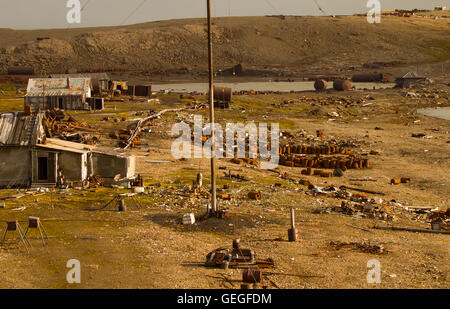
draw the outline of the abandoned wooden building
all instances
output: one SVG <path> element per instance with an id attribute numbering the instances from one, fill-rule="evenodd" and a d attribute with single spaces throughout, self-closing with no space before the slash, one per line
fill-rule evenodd
<path id="1" fill-rule="evenodd" d="M 399 88 L 409 88 L 417 86 L 429 86 L 430 81 L 427 77 L 423 76 L 419 76 L 417 73 L 413 72 L 409 72 L 404 75 L 400 77 L 396 78 L 396 87 Z"/>
<path id="2" fill-rule="evenodd" d="M 30 108 L 32 112 L 36 112 L 40 110 L 52 109 L 57 108 L 65 110 L 88 110 L 92 109 L 90 102 L 86 100 L 91 97 L 92 82 L 90 78 L 68 78 L 33 78 L 28 80 L 27 92 L 24 99 L 25 109 Z"/>
<path id="3" fill-rule="evenodd" d="M 65 179 L 66 183 L 83 184 L 91 175 L 100 175 L 107 182 L 111 182 L 115 179 L 134 178 L 135 174 L 135 157 L 124 154 L 103 151 L 93 146 L 50 138 L 46 138 L 43 122 L 43 113 L 32 114 L 28 115 L 24 112 L 0 113 L 0 187 L 6 188 L 19 187 L 51 187 L 56 185 L 58 172 L 61 172 Z"/>
<path id="4" fill-rule="evenodd" d="M 73 74 L 51 74 L 50 77 L 53 78 L 90 78 L 92 83 L 92 93 L 94 94 L 98 94 L 107 93 L 110 89 L 110 87 L 112 83 L 111 79 L 107 73 L 75 73 Z"/>

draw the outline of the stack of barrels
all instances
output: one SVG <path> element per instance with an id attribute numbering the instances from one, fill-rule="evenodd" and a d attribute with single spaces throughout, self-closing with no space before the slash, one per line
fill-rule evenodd
<path id="1" fill-rule="evenodd" d="M 294 167 L 316 168 L 333 169 L 339 168 L 344 171 L 348 169 L 370 168 L 370 163 L 368 159 L 358 158 L 354 156 L 342 157 L 335 156 L 331 157 L 309 156 L 302 156 L 302 157 L 287 155 L 280 155 L 280 164 L 285 166 Z"/>
<path id="2" fill-rule="evenodd" d="M 338 146 L 328 145 L 313 146 L 303 145 L 294 145 L 292 146 L 283 146 L 279 147 L 279 154 L 322 154 L 326 155 L 339 154 L 344 154 L 349 155 L 353 154 L 353 150 Z"/>

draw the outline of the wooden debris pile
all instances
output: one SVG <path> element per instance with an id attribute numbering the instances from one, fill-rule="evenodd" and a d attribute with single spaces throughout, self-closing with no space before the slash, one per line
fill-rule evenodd
<path id="1" fill-rule="evenodd" d="M 51 138 L 56 137 L 63 140 L 80 143 L 91 145 L 95 145 L 98 141 L 98 137 L 91 134 L 101 133 L 98 129 L 89 127 L 85 122 L 80 122 L 71 116 L 64 120 L 66 116 L 62 110 L 55 109 L 45 111 L 44 122 L 44 127 L 47 137 Z M 79 133 L 82 132 L 87 132 L 85 133 Z"/>
<path id="2" fill-rule="evenodd" d="M 104 185 L 104 179 L 99 175 L 88 176 L 87 180 L 89 184 L 89 188 L 96 188 Z"/>
<path id="3" fill-rule="evenodd" d="M 308 97 L 304 96 L 300 97 L 298 101 L 301 103 L 307 103 L 313 106 L 318 105 L 324 106 L 331 105 L 342 105 L 345 107 L 353 106 L 358 104 L 365 104 L 369 100 L 374 100 L 374 98 L 370 96 L 363 96 L 358 98 L 354 98 L 350 96 L 344 97 L 329 96 L 313 97 Z"/>
<path id="4" fill-rule="evenodd" d="M 385 254 L 389 252 L 389 251 L 385 249 L 383 245 L 371 245 L 373 244 L 362 242 L 364 243 L 354 242 L 349 242 L 331 241 L 329 244 L 330 247 L 336 250 L 346 249 L 355 250 L 366 253 L 375 254 Z"/>
<path id="5" fill-rule="evenodd" d="M 115 139 L 119 141 L 119 147 L 126 147 L 129 143 L 129 141 L 133 135 L 134 137 L 130 143 L 130 147 L 134 148 L 134 147 L 142 145 L 141 140 L 140 142 L 140 137 L 142 130 L 142 128 L 138 128 L 138 131 L 136 132 L 132 129 L 120 129 L 120 130 L 110 134 L 109 137 L 113 139 Z"/>

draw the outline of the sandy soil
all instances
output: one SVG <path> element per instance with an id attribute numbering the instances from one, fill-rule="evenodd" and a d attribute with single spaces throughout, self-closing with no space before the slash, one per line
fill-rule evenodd
<path id="1" fill-rule="evenodd" d="M 220 201 L 219 205 L 229 207 L 229 217 L 223 220 L 209 219 L 187 227 L 181 224 L 182 215 L 193 211 L 198 219 L 206 210 L 207 198 L 189 200 L 184 191 L 200 171 L 205 175 L 205 187 L 209 184 L 209 161 L 205 159 L 174 160 L 169 151 L 173 139 L 169 136 L 171 125 L 181 120 L 190 121 L 193 111 L 163 115 L 142 138 L 146 145 L 129 151 L 137 156 L 137 170 L 144 178 L 150 194 L 138 197 L 144 208 L 138 208 L 131 200 L 127 200 L 128 212 L 118 213 L 115 206 L 99 211 L 94 211 L 124 189 L 100 188 L 96 191 L 73 191 L 64 198 L 57 192 L 6 201 L 6 209 L 0 209 L 0 221 L 19 219 L 24 226 L 29 215 L 40 216 L 50 237 L 48 247 L 43 248 L 38 239 L 31 239 L 33 246 L 30 255 L 10 238 L 5 248 L 0 250 L 0 288 L 239 288 L 240 270 L 223 270 L 206 268 L 200 265 L 211 250 L 222 246 L 231 247 L 233 238 L 240 238 L 243 246 L 254 249 L 258 257 L 275 259 L 275 272 L 295 275 L 271 275 L 271 279 L 282 288 L 448 288 L 450 280 L 448 260 L 450 249 L 448 235 L 376 230 L 373 225 L 429 228 L 429 224 L 398 206 L 392 209 L 399 220 L 386 222 L 375 218 L 360 218 L 334 212 L 315 214 L 314 209 L 341 205 L 341 199 L 324 196 L 313 196 L 307 187 L 280 178 L 277 173 L 242 164 L 237 165 L 220 158 L 218 165 L 245 176 L 249 181 L 233 181 L 222 177 L 224 171 L 219 169 L 218 186 L 230 185 L 230 189 L 220 191 L 233 194 L 231 202 Z M 444 210 L 449 207 L 450 126 L 448 121 L 417 115 L 415 109 L 431 106 L 449 106 L 449 87 L 439 83 L 427 91 L 413 90 L 419 97 L 406 97 L 404 90 L 390 90 L 243 96 L 235 96 L 230 110 L 217 110 L 216 117 L 222 123 L 232 121 L 279 122 L 281 129 L 294 135 L 288 142 L 312 144 L 333 139 L 353 144 L 354 152 L 362 154 L 376 149 L 380 155 L 368 155 L 371 162 L 370 169 L 348 170 L 343 177 L 324 178 L 300 175 L 301 168 L 279 167 L 279 171 L 296 180 L 307 179 L 318 185 L 344 185 L 383 192 L 385 200 L 395 200 L 405 206 L 434 206 Z M 94 113 L 70 112 L 73 117 L 109 132 L 131 125 L 138 112 L 186 105 L 175 95 L 160 95 L 161 105 L 127 102 L 107 103 L 117 108 Z M 336 250 L 329 246 L 331 241 L 355 242 L 382 245 L 389 251 L 385 254 L 375 254 L 347 249 Z M 82 284 L 67 284 L 66 279 L 68 259 L 79 259 L 82 266 Z M 367 261 L 377 259 L 381 262 L 382 280 L 381 284 L 367 284 Z M 294 243 L 287 242 L 290 207 L 295 207 L 299 240 Z M 349 100 L 348 104 L 321 105 L 313 100 L 321 97 L 343 98 Z M 390 178 L 411 177 L 411 184 L 390 185 Z M 264 194 L 260 201 L 247 200 L 249 190 L 259 190 Z M 322 130 L 326 135 L 319 141 L 307 141 L 307 135 L 316 135 L 316 130 Z M 126 118 L 127 122 L 102 121 L 106 114 Z M 116 143 L 104 134 L 100 143 L 113 149 Z M 432 138 L 413 138 L 412 133 L 424 133 Z M 15 190 L 1 190 L 0 197 L 14 194 Z M 146 152 L 147 145 L 160 148 L 156 153 Z M 170 162 L 160 164 L 148 163 L 149 160 L 166 160 Z M 330 111 L 341 115 L 330 122 Z M 375 181 L 355 181 L 369 176 Z M 207 116 L 207 109 L 195 112 Z M 355 103 L 364 97 L 367 103 Z M 224 273 L 229 282 L 219 278 Z M 25 205 L 24 211 L 13 209 Z"/>

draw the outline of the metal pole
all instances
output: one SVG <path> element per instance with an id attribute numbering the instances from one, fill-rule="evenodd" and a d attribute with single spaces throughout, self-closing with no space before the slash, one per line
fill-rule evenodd
<path id="1" fill-rule="evenodd" d="M 294 229 L 295 229 L 295 213 L 294 208 L 291 208 L 291 228 Z"/>
<path id="2" fill-rule="evenodd" d="M 214 214 L 217 212 L 216 193 L 216 180 L 215 176 L 216 164 L 215 151 L 216 147 L 215 142 L 215 133 L 214 122 L 215 124 L 214 115 L 214 103 L 213 80 L 213 46 L 212 33 L 211 10 L 211 0 L 207 0 L 207 5 L 208 39 L 209 68 L 209 78 L 210 110 L 211 139 L 213 140 L 211 152 L 211 210 Z"/>

